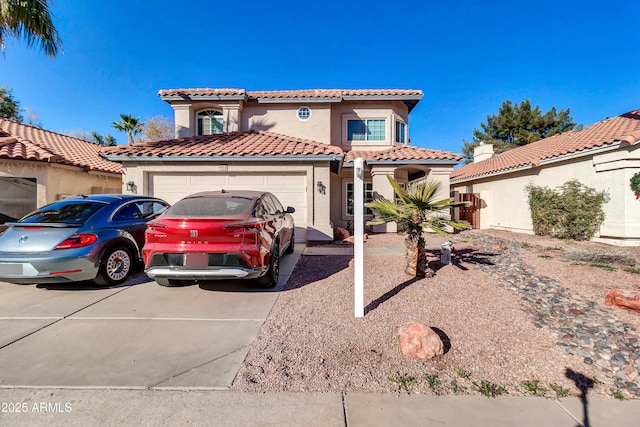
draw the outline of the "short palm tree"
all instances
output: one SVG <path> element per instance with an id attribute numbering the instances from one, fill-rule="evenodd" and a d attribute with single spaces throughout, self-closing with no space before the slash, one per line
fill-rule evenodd
<path id="1" fill-rule="evenodd" d="M 435 198 L 440 188 L 440 183 L 433 181 L 422 182 L 414 185 L 409 185 L 407 189 L 402 189 L 392 177 L 387 176 L 398 197 L 397 202 L 381 198 L 365 204 L 369 208 L 374 210 L 375 216 L 374 220 L 368 222 L 369 225 L 377 225 L 392 222 L 396 222 L 404 227 L 406 234 L 406 273 L 415 276 L 424 277 L 428 270 L 428 264 L 426 256 L 425 241 L 422 235 L 425 228 L 429 228 L 441 234 L 448 235 L 447 228 L 461 229 L 468 228 L 468 224 L 450 219 L 449 210 L 453 207 L 464 206 L 466 202 L 452 202 L 450 198 L 436 200 Z"/>
<path id="2" fill-rule="evenodd" d="M 130 145 L 134 143 L 134 136 L 142 132 L 144 125 L 141 121 L 140 123 L 140 118 L 133 118 L 131 113 L 127 115 L 123 114 L 120 114 L 120 121 L 112 121 L 112 127 L 119 131 L 125 132 L 128 136 L 129 143 Z"/>
<path id="3" fill-rule="evenodd" d="M 62 42 L 53 23 L 51 14 L 49 9 L 48 0 L 0 0 L 0 48 L 4 54 L 5 48 L 4 39 L 6 35 L 12 36 L 18 39 L 24 38 L 29 46 L 39 43 L 41 47 L 48 56 L 55 57 L 62 48 Z"/>

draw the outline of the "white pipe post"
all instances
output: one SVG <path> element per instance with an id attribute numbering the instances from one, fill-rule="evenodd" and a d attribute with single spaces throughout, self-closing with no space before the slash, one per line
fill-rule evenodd
<path id="1" fill-rule="evenodd" d="M 364 189 L 363 178 L 364 174 L 363 169 L 364 162 L 362 158 L 356 158 L 354 161 L 354 200 L 353 204 L 354 220 L 354 294 L 355 318 L 364 317 L 364 300 L 363 277 L 363 251 L 364 229 Z"/>

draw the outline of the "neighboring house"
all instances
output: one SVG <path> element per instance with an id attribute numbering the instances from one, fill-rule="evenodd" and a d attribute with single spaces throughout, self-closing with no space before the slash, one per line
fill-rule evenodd
<path id="1" fill-rule="evenodd" d="M 100 156 L 100 146 L 86 141 L 6 119 L 0 118 L 0 224 L 17 219 L 39 207 L 70 195 L 100 193 L 120 193 L 122 188 L 121 165 L 107 160 Z"/>
<path id="2" fill-rule="evenodd" d="M 365 201 L 380 196 L 393 199 L 395 195 L 386 177 L 390 175 L 405 185 L 412 180 L 428 176 L 443 183 L 443 197 L 448 196 L 449 175 L 462 156 L 452 153 L 409 146 L 409 114 L 423 96 L 420 90 L 328 90 L 248 91 L 241 89 L 178 89 L 159 91 L 159 97 L 171 105 L 175 112 L 176 139 L 105 148 L 102 153 L 107 159 L 123 163 L 124 184 L 141 192 L 161 197 L 172 203 L 189 194 L 202 190 L 237 189 L 268 190 L 275 194 L 285 206 L 294 206 L 298 240 L 331 240 L 335 226 L 347 227 L 353 219 L 353 159 L 361 156 L 365 161 Z M 376 231 L 393 230 L 394 225 L 378 227 Z"/>
<path id="3" fill-rule="evenodd" d="M 636 200 L 630 185 L 631 176 L 640 171 L 640 109 L 604 120 L 584 129 L 559 134 L 494 156 L 492 146 L 487 144 L 481 145 L 475 151 L 474 162 L 454 171 L 451 176 L 451 189 L 459 193 L 477 193 L 480 199 L 480 229 L 497 228 L 529 233 L 533 233 L 531 217 L 525 187 L 530 184 L 555 188 L 572 179 L 599 191 L 604 190 L 609 194 L 610 200 L 604 207 L 606 218 L 600 229 L 598 240 L 625 245 L 640 245 L 640 201 Z"/>

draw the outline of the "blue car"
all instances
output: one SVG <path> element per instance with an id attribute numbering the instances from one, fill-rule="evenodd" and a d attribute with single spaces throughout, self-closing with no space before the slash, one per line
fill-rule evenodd
<path id="1" fill-rule="evenodd" d="M 0 235 L 0 281 L 19 284 L 38 283 L 62 283 L 92 280 L 100 286 L 113 286 L 124 282 L 136 267 L 141 267 L 141 250 L 144 244 L 144 235 L 147 222 L 164 212 L 170 204 L 155 197 L 130 195 L 90 195 L 64 199 L 45 206 L 29 214 L 18 221 L 7 223 L 8 229 Z"/>

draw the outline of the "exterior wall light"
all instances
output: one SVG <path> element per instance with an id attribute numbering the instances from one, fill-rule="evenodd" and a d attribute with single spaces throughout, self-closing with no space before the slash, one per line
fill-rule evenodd
<path id="1" fill-rule="evenodd" d="M 317 189 L 318 193 L 323 194 L 327 193 L 326 192 L 326 187 L 323 183 L 322 181 L 317 181 Z"/>
<path id="2" fill-rule="evenodd" d="M 135 194 L 137 192 L 137 188 L 136 184 L 132 181 L 128 181 L 126 185 L 127 191 L 128 191 Z"/>

